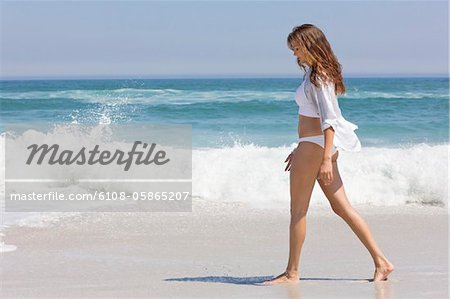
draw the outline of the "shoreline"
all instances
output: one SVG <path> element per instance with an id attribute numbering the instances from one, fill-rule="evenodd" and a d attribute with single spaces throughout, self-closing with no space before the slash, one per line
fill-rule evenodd
<path id="1" fill-rule="evenodd" d="M 203 296 L 208 298 L 251 297 L 276 298 L 328 298 L 332 295 L 349 298 L 372 297 L 381 292 L 388 298 L 444 298 L 447 293 L 448 271 L 448 209 L 436 207 L 404 207 L 400 209 L 385 207 L 354 207 L 366 220 L 383 252 L 394 263 L 395 269 L 386 282 L 369 282 L 373 274 L 374 266 L 369 253 L 344 221 L 333 213 L 330 208 L 311 207 L 307 216 L 307 235 L 302 251 L 300 266 L 300 283 L 296 285 L 259 286 L 255 283 L 281 273 L 287 263 L 289 215 L 288 209 L 259 210 L 240 203 L 213 203 L 197 199 L 193 201 L 193 212 L 115 213 L 86 213 L 73 216 L 45 227 L 10 227 L 5 229 L 4 243 L 16 245 L 18 250 L 1 254 L 2 273 L 2 298 L 25 297 L 29 296 L 41 298 L 100 297 L 194 298 Z"/>

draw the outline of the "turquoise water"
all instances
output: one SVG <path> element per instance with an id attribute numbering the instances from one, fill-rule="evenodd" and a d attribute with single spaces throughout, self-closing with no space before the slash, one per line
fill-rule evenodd
<path id="1" fill-rule="evenodd" d="M 260 146 L 276 147 L 290 144 L 297 140 L 297 108 L 294 98 L 295 89 L 301 82 L 300 78 L 270 79 L 174 79 L 154 80 L 63 80 L 1 81 L 1 124 L 22 122 L 26 123 L 41 122 L 64 123 L 126 123 L 130 122 L 192 124 L 193 146 L 218 148 L 235 144 L 252 144 Z M 350 78 L 345 80 L 347 92 L 338 99 L 344 118 L 360 126 L 356 132 L 363 146 L 394 147 L 400 144 L 439 144 L 448 142 L 449 78 Z"/>
<path id="2" fill-rule="evenodd" d="M 284 171 L 286 157 L 297 144 L 298 107 L 294 99 L 295 89 L 301 84 L 302 78 L 271 79 L 90 80 L 1 81 L 0 111 L 0 131 L 4 132 L 13 122 L 32 128 L 34 123 L 78 124 L 129 123 L 192 124 L 192 194 L 194 199 L 203 198 L 206 205 L 209 201 L 241 202 L 258 208 L 289 207 L 289 172 Z M 448 173 L 449 87 L 448 78 L 348 78 L 345 82 L 348 92 L 338 99 L 344 118 L 358 125 L 356 132 L 361 141 L 362 151 L 355 153 L 340 151 L 339 170 L 345 185 L 345 190 L 352 204 L 388 206 L 427 205 L 444 207 L 448 205 Z M 63 129 L 50 132 L 48 138 L 66 140 L 98 140 L 98 125 L 86 135 L 68 135 Z M 44 138 L 41 133 L 31 130 L 11 141 L 19 147 Z M 4 224 L 27 223 L 28 213 L 5 213 Z M 311 206 L 329 206 L 317 183 L 311 198 Z M 129 190 L 128 182 L 101 185 L 102 190 Z M 75 181 L 63 188 L 67 192 L 79 192 L 91 189 Z M 98 168 L 92 168 L 84 176 L 99 178 Z M 69 172 L 58 174 L 58 178 L 73 180 Z M 4 190 L 4 172 L 1 173 L 0 190 Z M 2 134 L 0 141 L 3 149 L 7 134 Z M 15 160 L 20 158 L 13 152 L 6 158 Z"/>

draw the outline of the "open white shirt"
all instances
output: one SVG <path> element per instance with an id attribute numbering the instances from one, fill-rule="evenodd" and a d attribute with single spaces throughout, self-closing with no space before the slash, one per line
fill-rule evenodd
<path id="1" fill-rule="evenodd" d="M 320 87 L 316 87 L 310 80 L 310 68 L 305 75 L 305 94 L 313 103 L 319 112 L 322 131 L 332 126 L 335 132 L 333 142 L 335 146 L 343 150 L 353 152 L 357 152 L 361 150 L 361 144 L 358 137 L 354 131 L 359 128 L 357 125 L 346 120 L 342 115 L 338 102 L 337 96 L 335 92 L 335 84 L 332 82 L 325 83 L 321 80 Z"/>

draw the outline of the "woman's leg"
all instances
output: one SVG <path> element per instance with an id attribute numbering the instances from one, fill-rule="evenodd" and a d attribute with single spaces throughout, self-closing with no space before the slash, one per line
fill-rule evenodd
<path id="1" fill-rule="evenodd" d="M 290 228 L 289 255 L 288 265 L 285 272 L 265 283 L 269 284 L 275 284 L 299 280 L 299 264 L 301 252 L 306 232 L 306 215 L 309 205 L 310 199 L 318 172 L 322 161 L 323 151 L 319 145 L 311 142 L 300 142 L 291 163 L 290 176 L 290 192 L 291 202 L 290 215 L 291 213 Z"/>
<path id="2" fill-rule="evenodd" d="M 333 182 L 328 185 L 324 185 L 319 179 L 318 181 L 321 188 L 329 201 L 334 212 L 342 218 L 350 227 L 364 245 L 369 251 L 374 261 L 375 269 L 373 281 L 386 280 L 388 275 L 394 270 L 394 266 L 390 263 L 376 243 L 374 239 L 367 223 L 355 209 L 351 205 L 347 198 L 339 172 L 338 165 L 336 160 L 332 160 L 333 168 Z"/>

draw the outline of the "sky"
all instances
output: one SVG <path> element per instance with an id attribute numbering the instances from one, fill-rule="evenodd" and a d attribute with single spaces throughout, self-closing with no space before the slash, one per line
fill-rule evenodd
<path id="1" fill-rule="evenodd" d="M 1 0 L 1 22 L 0 71 L 1 79 L 40 78 L 115 78 L 252 77 L 297 77 L 301 71 L 292 52 L 286 45 L 286 39 L 293 27 L 305 23 L 314 24 L 324 32 L 347 77 L 396 76 L 447 76 L 449 67 L 449 42 L 448 21 L 449 9 L 447 1 L 223 1 L 59 1 L 7 1 Z"/>

